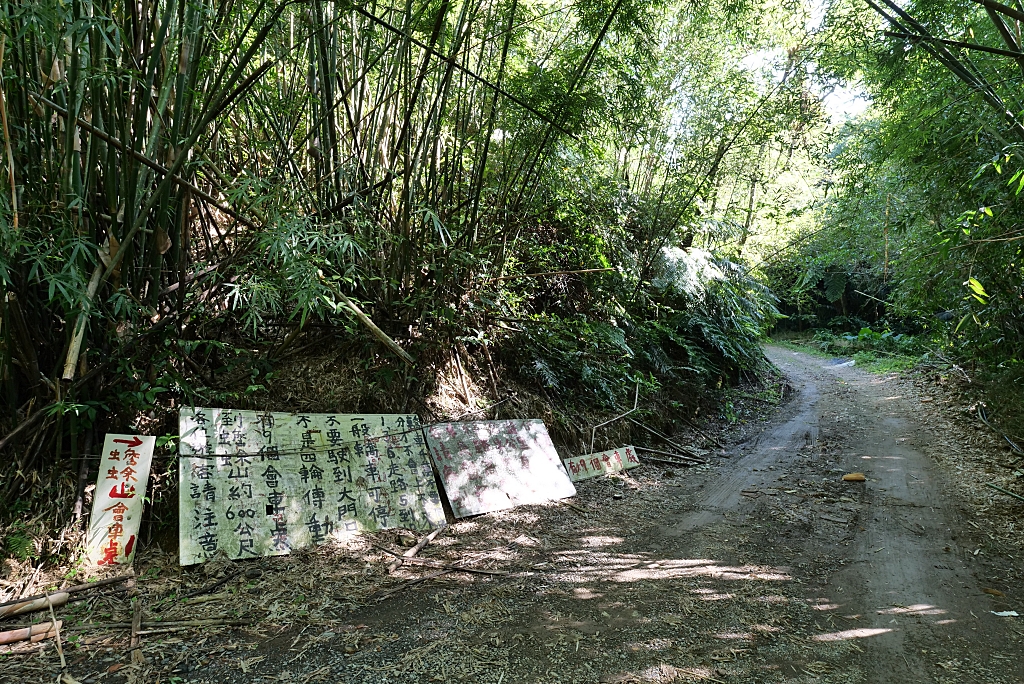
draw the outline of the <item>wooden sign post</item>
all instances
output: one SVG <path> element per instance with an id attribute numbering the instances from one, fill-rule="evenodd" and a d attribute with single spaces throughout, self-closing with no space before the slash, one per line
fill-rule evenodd
<path id="1" fill-rule="evenodd" d="M 133 559 L 144 506 L 144 501 L 155 443 L 155 437 L 135 435 L 107 434 L 104 443 L 96 487 L 94 492 L 89 533 L 87 538 L 86 557 L 90 564 L 105 566 L 130 564 Z"/>

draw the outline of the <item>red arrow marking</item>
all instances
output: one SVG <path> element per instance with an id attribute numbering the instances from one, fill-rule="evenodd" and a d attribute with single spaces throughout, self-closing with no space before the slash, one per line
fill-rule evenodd
<path id="1" fill-rule="evenodd" d="M 118 443 L 122 443 L 127 445 L 132 448 L 140 446 L 143 443 L 141 438 L 137 436 L 133 436 L 130 440 L 118 439 L 114 439 L 113 442 Z"/>

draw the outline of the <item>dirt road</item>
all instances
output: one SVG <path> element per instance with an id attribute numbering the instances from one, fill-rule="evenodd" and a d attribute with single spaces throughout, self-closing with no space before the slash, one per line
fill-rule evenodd
<path id="1" fill-rule="evenodd" d="M 820 659 L 819 672 L 827 679 L 852 682 L 1023 681 L 1024 669 L 1018 656 L 1020 635 L 1017 620 L 992 614 L 1011 607 L 976 576 L 977 545 L 969 542 L 954 474 L 942 471 L 925 452 L 937 437 L 926 420 L 920 400 L 906 384 L 776 347 L 768 354 L 797 387 L 797 396 L 770 428 L 739 448 L 740 459 L 710 478 L 698 495 L 698 508 L 671 526 L 664 534 L 699 546 L 701 537 L 729 530 L 758 542 L 740 547 L 735 560 L 750 563 L 750 553 L 761 562 L 786 567 L 792 579 L 785 592 L 818 613 L 809 656 Z M 868 478 L 864 484 L 841 483 L 842 474 L 862 471 Z M 790 676 L 809 669 L 781 661 L 780 675 Z M 830 660 L 826 643 L 840 647 Z"/>
<path id="2" fill-rule="evenodd" d="M 998 617 L 991 611 L 1024 610 L 1015 597 L 1020 563 L 999 550 L 980 511 L 1012 504 L 985 502 L 965 489 L 979 478 L 962 468 L 968 447 L 950 439 L 943 408 L 906 382 L 775 347 L 768 353 L 797 390 L 786 405 L 746 428 L 746 438 L 707 467 L 670 472 L 647 465 L 628 477 L 582 482 L 573 504 L 521 508 L 459 522 L 427 549 L 424 556 L 509 574 L 440 576 L 410 586 L 398 582 L 425 576 L 432 568 L 407 567 L 391 578 L 382 569 L 390 559 L 368 544 L 357 550 L 323 547 L 310 554 L 260 560 L 268 580 L 232 586 L 224 604 L 203 603 L 204 615 L 228 608 L 259 627 L 196 639 L 145 637 L 146 665 L 129 665 L 124 648 L 91 646 L 71 655 L 72 671 L 81 682 L 341 682 L 351 683 L 470 682 L 485 684 L 635 682 L 832 682 L 841 684 L 904 682 L 1024 682 L 1021 642 L 1023 618 Z M 0 681 L 38 681 L 57 672 L 53 652 L 26 662 L 3 663 Z M 848 472 L 864 472 L 865 483 L 842 482 Z"/>

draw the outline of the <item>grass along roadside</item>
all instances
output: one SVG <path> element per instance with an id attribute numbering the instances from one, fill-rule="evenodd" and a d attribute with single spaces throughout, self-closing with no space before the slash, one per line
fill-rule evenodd
<path id="1" fill-rule="evenodd" d="M 856 342 L 843 338 L 852 336 L 836 336 L 826 332 L 830 338 L 823 340 L 820 335 L 796 337 L 772 338 L 770 343 L 776 346 L 813 355 L 822 358 L 850 358 L 859 366 L 872 373 L 885 374 L 910 370 L 923 360 L 921 356 L 878 349 L 866 349 Z"/>

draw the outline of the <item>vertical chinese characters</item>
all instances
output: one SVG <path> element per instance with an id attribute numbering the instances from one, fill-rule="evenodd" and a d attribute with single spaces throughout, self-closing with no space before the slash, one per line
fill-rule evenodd
<path id="1" fill-rule="evenodd" d="M 89 534 L 87 540 L 87 558 L 97 565 L 121 565 L 130 563 L 134 553 L 143 509 L 155 438 L 137 435 L 108 434 L 105 439 L 93 504 Z"/>
<path id="2" fill-rule="evenodd" d="M 423 530 L 441 523 L 444 518 L 417 416 L 261 413 L 223 409 L 195 408 L 181 411 L 182 457 L 180 466 L 182 526 L 181 563 L 185 565 L 206 561 L 220 550 L 231 558 L 284 554 L 307 545 L 324 543 L 333 535 L 400 526 Z"/>

